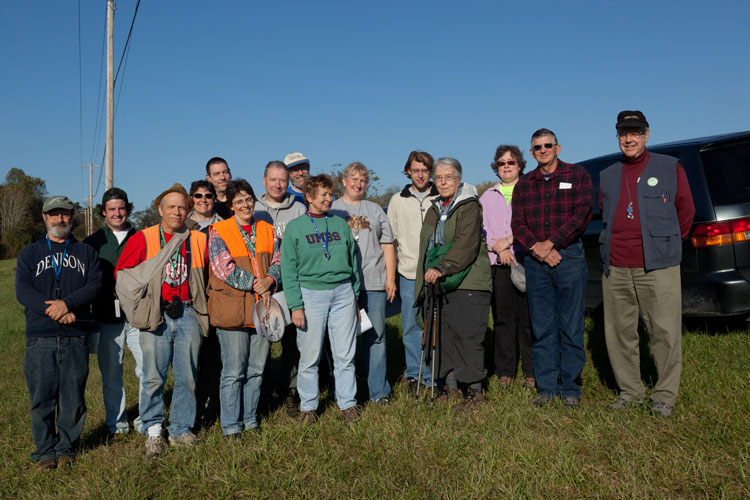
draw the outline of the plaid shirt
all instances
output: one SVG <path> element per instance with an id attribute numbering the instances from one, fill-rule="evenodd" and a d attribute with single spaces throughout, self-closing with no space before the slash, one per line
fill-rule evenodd
<path id="1" fill-rule="evenodd" d="M 518 182 L 513 192 L 511 226 L 514 239 L 528 249 L 536 243 L 547 240 L 552 241 L 556 249 L 562 249 L 577 241 L 585 229 L 592 215 L 593 198 L 591 178 L 586 170 L 579 165 L 564 163 L 558 159 L 558 166 L 547 181 L 538 168 L 523 176 Z"/>

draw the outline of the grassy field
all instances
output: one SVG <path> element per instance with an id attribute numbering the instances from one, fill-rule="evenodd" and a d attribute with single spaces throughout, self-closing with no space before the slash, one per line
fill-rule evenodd
<path id="1" fill-rule="evenodd" d="M 0 261 L 0 340 L 3 346 L 0 373 L 0 498 L 565 498 L 750 498 L 750 383 L 750 337 L 745 325 L 714 334 L 709 325 L 685 334 L 682 386 L 675 416 L 669 419 L 654 418 L 645 408 L 616 412 L 607 409 L 614 396 L 602 333 L 596 320 L 587 319 L 587 361 L 583 375 L 583 397 L 580 411 L 565 411 L 559 403 L 543 409 L 531 408 L 533 394 L 518 385 L 502 391 L 493 375 L 487 386 L 488 406 L 475 414 L 453 415 L 448 405 L 414 404 L 401 384 L 395 383 L 393 402 L 388 408 L 366 406 L 362 420 L 352 429 L 345 427 L 332 400 L 317 426 L 303 428 L 286 416 L 274 395 L 262 401 L 263 434 L 229 442 L 222 439 L 219 424 L 199 431 L 200 444 L 192 449 L 170 449 L 162 458 L 148 462 L 143 453 L 144 437 L 131 433 L 124 441 L 107 447 L 100 374 L 92 355 L 87 392 L 88 414 L 77 464 L 71 469 L 41 474 L 28 456 L 33 448 L 28 411 L 28 397 L 23 376 L 24 320 L 12 287 L 16 261 Z M 397 317 L 388 320 L 389 378 L 396 382 L 403 363 Z M 132 356 L 127 355 L 126 372 L 131 421 L 137 413 Z M 279 365 L 276 347 L 272 367 Z M 654 369 L 646 359 L 646 374 Z"/>

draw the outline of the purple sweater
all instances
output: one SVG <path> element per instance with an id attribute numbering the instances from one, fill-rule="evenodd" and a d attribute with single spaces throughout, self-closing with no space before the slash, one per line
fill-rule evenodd
<path id="1" fill-rule="evenodd" d="M 505 198 L 497 188 L 497 184 L 490 188 L 481 196 L 479 200 L 483 210 L 483 235 L 486 239 L 489 252 L 488 252 L 491 265 L 498 265 L 498 255 L 491 249 L 495 242 L 494 238 L 504 238 L 512 235 L 511 224 L 511 218 L 512 214 L 511 205 L 506 202 Z"/>

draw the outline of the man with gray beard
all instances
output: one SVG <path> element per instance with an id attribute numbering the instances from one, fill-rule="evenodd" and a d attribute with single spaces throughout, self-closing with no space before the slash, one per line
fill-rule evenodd
<path id="1" fill-rule="evenodd" d="M 71 466 L 86 416 L 84 394 L 88 371 L 89 335 L 93 322 L 88 311 L 101 286 L 101 274 L 97 252 L 90 246 L 77 241 L 71 234 L 74 204 L 66 196 L 51 196 L 43 205 L 42 215 L 47 231 L 46 235 L 23 249 L 17 258 L 16 281 L 17 300 L 23 305 L 26 319 L 26 347 L 24 361 L 24 372 L 30 398 L 32 433 L 37 448 L 31 455 L 41 470 L 52 470 L 59 466 Z"/>

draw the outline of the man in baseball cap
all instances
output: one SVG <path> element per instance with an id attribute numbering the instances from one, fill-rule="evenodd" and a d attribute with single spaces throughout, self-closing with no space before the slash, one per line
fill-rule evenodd
<path id="1" fill-rule="evenodd" d="M 306 206 L 306 202 L 304 198 L 304 185 L 310 175 L 310 162 L 302 153 L 294 152 L 287 155 L 284 160 L 291 181 L 288 187 L 288 192 L 294 196 L 296 201 L 298 201 Z"/>
<path id="2" fill-rule="evenodd" d="M 114 271 L 118 260 L 127 242 L 136 232 L 127 220 L 133 209 L 133 204 L 129 202 L 127 192 L 115 186 L 104 193 L 98 209 L 105 222 L 104 226 L 83 241 L 98 252 L 100 266 L 102 270 L 102 289 L 92 306 L 92 311 L 99 327 L 99 335 L 98 342 L 92 342 L 92 352 L 96 352 L 99 367 L 102 377 L 102 388 L 105 411 L 105 421 L 108 429 L 110 442 L 118 440 L 130 430 L 126 409 L 126 396 L 123 383 L 123 364 L 126 344 L 135 359 L 135 373 L 140 381 L 142 370 L 142 360 L 138 329 L 129 324 L 121 310 L 115 294 L 115 284 Z M 140 418 L 135 418 L 134 427 L 140 432 Z"/>
<path id="3" fill-rule="evenodd" d="M 77 241 L 71 233 L 74 204 L 65 196 L 50 196 L 43 204 L 42 215 L 47 231 L 45 236 L 23 248 L 17 259 L 16 276 L 16 295 L 24 310 L 26 321 L 26 349 L 24 357 L 24 373 L 30 399 L 31 429 L 36 448 L 31 456 L 41 470 L 51 470 L 61 466 L 72 466 L 86 416 L 85 387 L 88 374 L 89 336 L 91 324 L 89 309 L 100 289 L 101 275 L 98 256 L 93 248 Z"/>

